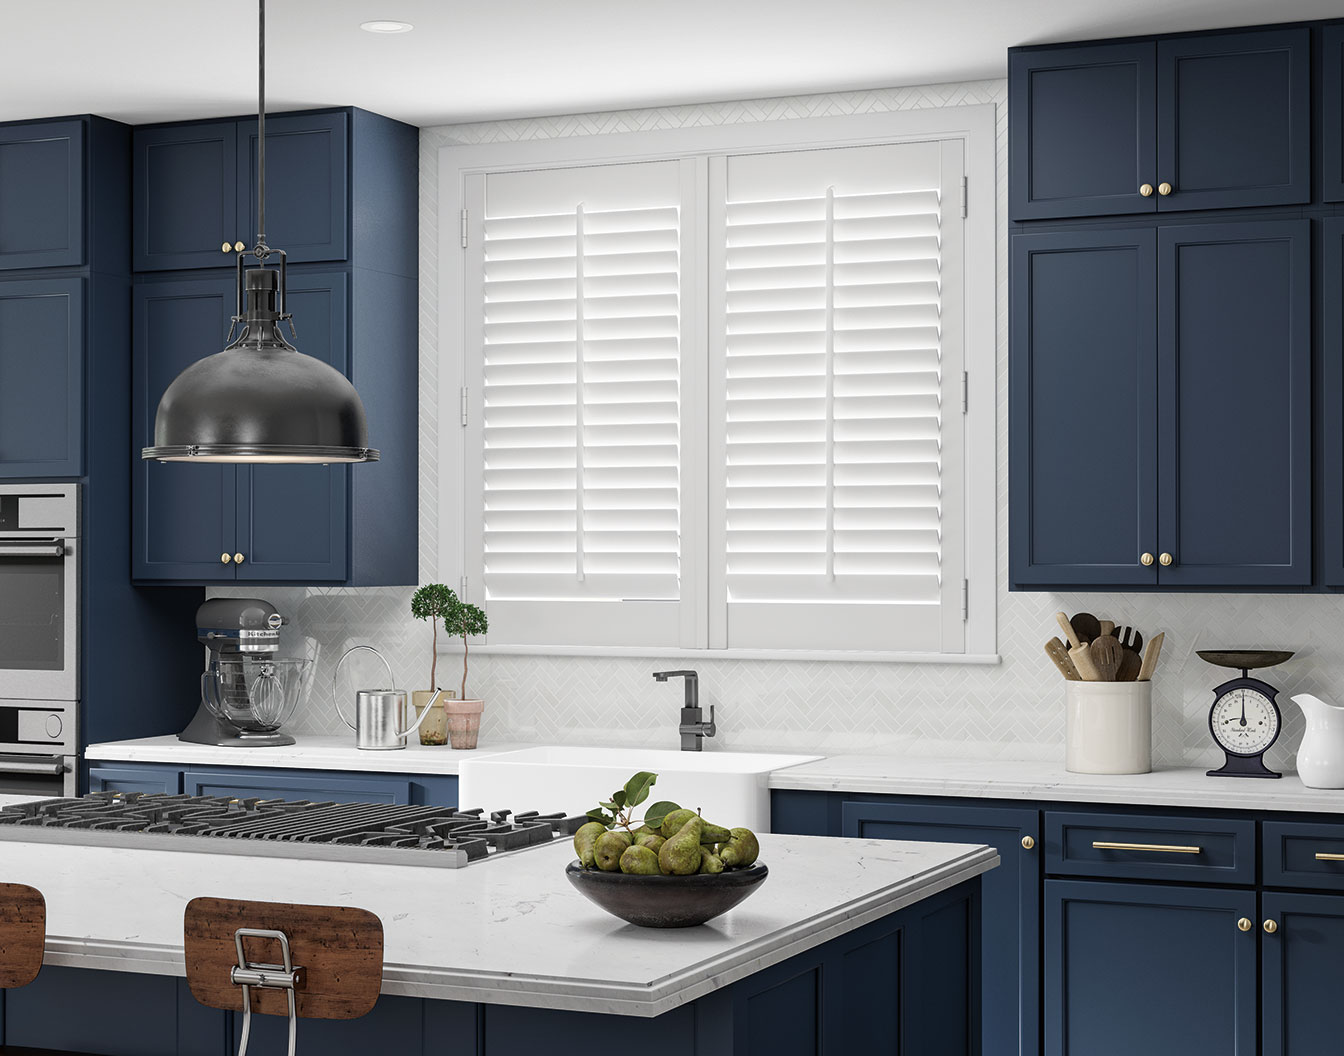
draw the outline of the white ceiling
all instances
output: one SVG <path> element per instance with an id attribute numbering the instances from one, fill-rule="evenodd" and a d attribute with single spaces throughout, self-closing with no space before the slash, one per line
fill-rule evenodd
<path id="1" fill-rule="evenodd" d="M 268 0 L 269 109 L 352 104 L 421 125 L 905 85 L 1004 76 L 1006 48 L 1011 45 L 1323 18 L 1341 15 L 1339 0 L 568 0 Z M 256 110 L 256 3 L 246 0 L 0 0 L 0 120 L 90 112 L 133 123 L 244 113 Z M 383 36 L 360 31 L 359 23 L 376 18 L 413 22 L 411 33 Z"/>

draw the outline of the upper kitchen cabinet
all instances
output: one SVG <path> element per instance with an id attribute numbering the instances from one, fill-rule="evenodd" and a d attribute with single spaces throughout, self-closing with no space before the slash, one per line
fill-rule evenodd
<path id="1" fill-rule="evenodd" d="M 83 265 L 85 201 L 84 162 L 84 120 L 19 123 L 0 127 L 0 270 L 26 269 Z"/>
<path id="2" fill-rule="evenodd" d="M 1310 221 L 1306 220 L 1270 221 L 1017 234 L 1012 248 L 1010 391 L 1010 578 L 1013 588 L 1294 588 L 1311 584 Z"/>
<path id="3" fill-rule="evenodd" d="M 257 122 L 254 118 L 140 127 L 134 132 L 134 270 L 141 271 L 211 268 L 231 264 L 235 251 L 253 246 L 258 232 L 256 202 Z M 349 111 L 342 110 L 279 116 L 267 119 L 267 152 L 268 242 L 286 251 L 290 263 L 338 261 L 348 258 Z"/>
<path id="4" fill-rule="evenodd" d="M 1066 47 L 1015 49 L 1010 52 L 1010 218 L 1016 220 L 1126 214 L 1306 203 L 1310 198 L 1310 29 L 1297 27 Z"/>
<path id="5" fill-rule="evenodd" d="M 1320 78 L 1322 87 L 1321 118 L 1321 132 L 1322 196 L 1325 201 L 1344 201 L 1344 25 L 1333 25 L 1322 28 L 1322 66 Z"/>
<path id="6" fill-rule="evenodd" d="M 1321 381 L 1322 387 L 1322 508 L 1320 512 L 1321 558 L 1320 581 L 1328 587 L 1344 587 L 1344 218 L 1327 218 L 1322 223 L 1322 279 L 1321 283 L 1322 329 Z"/>

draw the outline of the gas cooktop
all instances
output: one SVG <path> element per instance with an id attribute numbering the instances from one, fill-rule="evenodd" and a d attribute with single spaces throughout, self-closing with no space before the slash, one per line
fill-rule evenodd
<path id="1" fill-rule="evenodd" d="M 80 798 L 49 799 L 0 808 L 0 841 L 65 844 L 451 868 L 462 867 L 571 836 L 588 819 L 557 813 L 463 810 L 448 807 L 274 800 L 136 793 L 99 792 Z"/>

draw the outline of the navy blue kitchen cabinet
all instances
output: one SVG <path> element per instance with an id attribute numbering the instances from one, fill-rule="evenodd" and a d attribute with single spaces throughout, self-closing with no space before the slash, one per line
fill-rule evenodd
<path id="1" fill-rule="evenodd" d="M 211 268 L 230 262 L 239 242 L 251 249 L 258 234 L 256 200 L 256 119 L 229 120 L 139 127 L 134 132 L 134 270 L 141 271 Z M 268 242 L 287 251 L 290 263 L 345 260 L 348 254 L 348 115 L 346 111 L 270 116 L 267 123 Z"/>
<path id="2" fill-rule="evenodd" d="M 1039 922 L 1040 864 L 1034 848 L 1040 834 L 1040 815 L 1035 809 L 981 809 L 973 805 L 918 805 L 901 802 L 854 801 L 842 803 L 840 835 L 844 837 L 952 843 L 986 844 L 995 847 L 1002 859 L 1000 866 L 982 877 L 982 928 L 980 994 L 983 1026 L 979 1052 L 986 1056 L 1012 1056 L 1039 1051 L 1038 1019 L 1040 950 Z"/>
<path id="3" fill-rule="evenodd" d="M 1148 229 L 1016 234 L 1012 239 L 1010 399 L 1010 581 L 1016 586 L 1039 585 L 1154 586 L 1157 582 L 1158 457 L 1155 232 Z M 1104 474 L 1083 470 L 1104 459 Z"/>
<path id="4" fill-rule="evenodd" d="M 1261 930 L 1263 987 L 1261 1056 L 1309 1056 L 1340 1050 L 1338 977 L 1340 949 L 1344 949 L 1344 897 L 1270 891 L 1263 894 Z"/>
<path id="5" fill-rule="evenodd" d="M 1321 32 L 1322 69 L 1320 74 L 1322 93 L 1320 110 L 1321 122 L 1320 155 L 1321 159 L 1321 193 L 1325 201 L 1344 201 L 1344 25 L 1325 26 Z"/>
<path id="6" fill-rule="evenodd" d="M 80 118 L 67 120 L 18 123 L 0 126 L 0 270 L 77 266 L 85 264 L 85 184 L 84 180 L 85 124 Z"/>
<path id="7" fill-rule="evenodd" d="M 1009 55 L 1010 219 L 1021 220 L 1307 203 L 1310 198 L 1310 31 L 1306 26 L 1254 31 L 1129 40 L 1077 46 L 1011 49 Z"/>
<path id="8" fill-rule="evenodd" d="M 179 767 L 157 764 L 100 764 L 88 768 L 88 792 L 115 791 L 170 795 L 179 795 L 182 791 L 182 771 Z"/>
<path id="9" fill-rule="evenodd" d="M 85 280 L 81 277 L 0 281 L 0 477 L 78 477 L 83 467 L 83 396 L 85 341 Z"/>
<path id="10" fill-rule="evenodd" d="M 1323 412 L 1321 420 L 1321 474 L 1324 485 L 1321 494 L 1321 556 L 1320 581 L 1328 587 L 1344 587 L 1344 218 L 1327 218 L 1322 223 L 1322 270 L 1321 291 L 1322 329 L 1321 379 Z"/>
<path id="11" fill-rule="evenodd" d="M 1310 221 L 1276 220 L 1238 223 L 1163 227 L 1158 237 L 1159 461 L 1158 580 L 1163 587 L 1300 586 L 1311 584 L 1311 400 Z"/>
<path id="12" fill-rule="evenodd" d="M 1046 1056 L 1131 1056 L 1139 1051 L 1152 1056 L 1253 1056 L 1257 1053 L 1258 951 L 1256 928 L 1243 931 L 1238 922 L 1256 920 L 1255 891 L 1051 879 L 1045 882 L 1045 942 L 1044 1007 Z"/>

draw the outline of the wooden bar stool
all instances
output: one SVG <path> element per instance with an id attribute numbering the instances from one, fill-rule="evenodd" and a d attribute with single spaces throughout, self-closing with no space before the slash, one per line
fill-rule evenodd
<path id="1" fill-rule="evenodd" d="M 253 1012 L 289 1017 L 289 1056 L 295 1055 L 298 1018 L 357 1019 L 373 1009 L 381 989 L 384 941 L 381 919 L 372 913 L 358 908 L 260 902 L 205 897 L 193 899 L 185 909 L 184 947 L 188 985 L 196 1000 L 207 1007 L 244 1013 L 239 1056 L 247 1054 Z"/>
<path id="2" fill-rule="evenodd" d="M 35 980 L 42 966 L 44 953 L 46 924 L 46 906 L 44 896 L 36 889 L 23 884 L 0 883 L 0 990 L 24 987 Z M 64 1056 L 55 1050 L 34 1050 L 0 1045 L 0 1054 L 8 1056 Z"/>

